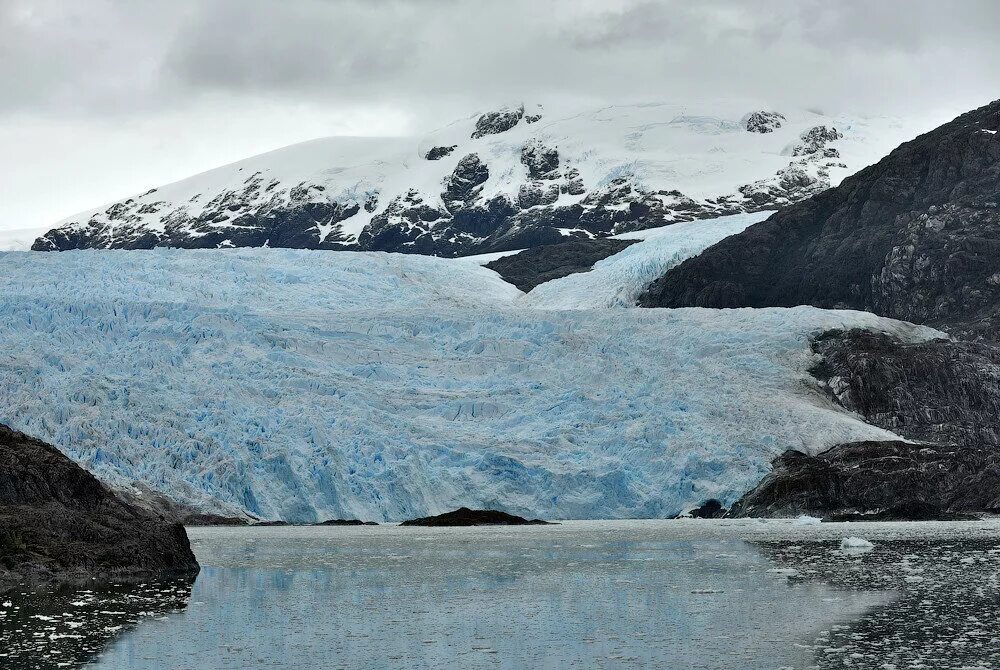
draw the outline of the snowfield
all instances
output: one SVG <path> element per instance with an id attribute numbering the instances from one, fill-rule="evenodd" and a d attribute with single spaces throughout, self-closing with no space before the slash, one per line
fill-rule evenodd
<path id="1" fill-rule="evenodd" d="M 767 132 L 748 132 L 746 124 L 760 102 L 726 100 L 605 106 L 519 106 L 520 120 L 509 129 L 478 134 L 478 113 L 423 136 L 379 138 L 330 137 L 297 144 L 227 165 L 111 203 L 82 212 L 56 223 L 61 232 L 45 248 L 105 248 L 146 248 L 154 238 L 161 247 L 288 246 L 319 249 L 325 244 L 361 245 L 362 249 L 408 251 L 407 244 L 380 237 L 390 228 L 403 238 L 419 229 L 434 238 L 431 255 L 456 255 L 448 244 L 463 240 L 469 249 L 502 242 L 488 239 L 493 228 L 474 233 L 451 220 L 458 207 L 487 209 L 500 201 L 517 210 L 523 224 L 539 213 L 578 205 L 608 213 L 628 211 L 631 201 L 661 208 L 660 221 L 667 223 L 738 211 L 752 211 L 787 198 L 797 199 L 838 183 L 913 135 L 913 128 L 900 120 L 784 109 L 780 123 Z M 475 157 L 488 174 L 463 195 L 448 186 L 467 157 Z M 274 238 L 246 240 L 247 228 L 267 227 L 279 219 L 293 221 Z M 553 152 L 546 164 L 532 172 L 524 154 L 530 148 Z M 592 220 L 589 229 L 574 232 L 589 235 L 609 232 Z M 625 216 L 615 233 L 637 224 Z M 824 140 L 808 139 L 818 131 L 833 133 Z M 477 173 L 466 167 L 460 181 L 473 179 Z M 426 157 L 434 149 L 443 152 L 433 160 Z M 312 221 L 309 225 L 295 218 L 297 213 Z M 581 219 L 567 210 L 562 213 L 574 220 Z"/>
<path id="2" fill-rule="evenodd" d="M 593 272 L 567 278 L 526 296 L 474 261 L 391 254 L 273 250 L 18 253 L 0 254 L 0 422 L 51 441 L 115 486 L 141 481 L 182 500 L 271 519 L 311 521 L 337 517 L 388 520 L 438 513 L 466 504 L 549 518 L 664 517 L 714 497 L 730 503 L 764 476 L 773 457 L 789 448 L 813 452 L 845 441 L 894 437 L 832 406 L 811 381 L 809 338 L 828 328 L 854 327 L 884 330 L 911 340 L 941 335 L 935 331 L 862 313 L 808 308 L 722 311 L 603 309 L 627 303 L 650 280 L 646 265 L 673 262 L 752 222 L 738 217 L 694 229 L 683 245 L 672 228 L 646 234 L 648 240 L 604 261 Z"/>

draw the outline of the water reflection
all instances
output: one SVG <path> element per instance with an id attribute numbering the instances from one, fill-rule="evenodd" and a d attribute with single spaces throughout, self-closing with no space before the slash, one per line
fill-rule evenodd
<path id="1" fill-rule="evenodd" d="M 203 565 L 186 612 L 161 619 L 153 618 L 119 638 L 94 664 L 103 669 L 372 668 L 754 668 L 803 667 L 811 662 L 812 650 L 799 643 L 833 622 L 850 619 L 885 597 L 865 592 L 835 590 L 819 583 L 791 583 L 752 545 L 731 536 L 700 538 L 697 531 L 677 537 L 669 524 L 569 524 L 521 529 L 212 529 L 193 533 L 195 548 Z"/>
<path id="2" fill-rule="evenodd" d="M 189 601 L 194 580 L 188 578 L 164 582 L 141 584 L 108 584 L 86 589 L 64 588 L 46 592 L 26 592 L 16 591 L 0 595 L 0 668 L 7 670 L 42 670 L 80 667 L 95 659 L 116 637 L 133 628 L 142 620 L 166 616 L 183 610 Z"/>
<path id="3" fill-rule="evenodd" d="M 823 669 L 843 668 L 847 659 L 853 668 L 878 668 L 884 670 L 908 668 L 1000 668 L 1000 634 L 996 623 L 1000 618 L 1000 539 L 977 532 L 983 527 L 971 524 L 957 524 L 949 534 L 919 538 L 890 538 L 877 542 L 871 551 L 859 554 L 840 550 L 836 541 L 822 539 L 801 543 L 767 541 L 758 544 L 764 553 L 775 562 L 788 567 L 790 579 L 823 582 L 850 589 L 879 589 L 900 594 L 890 605 L 874 608 L 852 625 L 835 627 L 823 631 L 811 644 L 816 650 L 831 650 L 835 653 L 816 653 L 816 667 Z"/>

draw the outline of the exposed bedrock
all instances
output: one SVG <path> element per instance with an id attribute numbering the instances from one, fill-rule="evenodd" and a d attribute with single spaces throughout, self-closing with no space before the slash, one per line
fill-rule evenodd
<path id="1" fill-rule="evenodd" d="M 22 583 L 74 582 L 94 579 L 144 579 L 193 576 L 199 568 L 182 525 L 168 522 L 118 497 L 104 485 L 53 447 L 0 425 L 0 592 Z"/>
<path id="2" fill-rule="evenodd" d="M 590 271 L 595 263 L 619 252 L 638 240 L 604 239 L 576 239 L 560 243 L 531 248 L 514 255 L 502 257 L 489 263 L 484 266 L 497 272 L 507 281 L 526 293 L 539 284 L 576 273 Z"/>
<path id="3" fill-rule="evenodd" d="M 773 469 L 760 484 L 734 504 L 729 516 L 764 517 L 792 517 L 805 514 L 833 519 L 921 520 L 957 518 L 967 513 L 1000 512 L 1000 453 L 992 446 L 936 446 L 887 441 L 883 442 L 860 442 L 841 445 L 815 456 L 789 450 L 775 460 Z"/>
<path id="4" fill-rule="evenodd" d="M 915 344 L 903 343 L 886 335 L 862 331 L 833 331 L 816 339 L 813 347 L 824 359 L 811 371 L 838 404 L 873 423 L 914 441 L 863 442 L 841 445 L 815 456 L 789 451 L 775 460 L 773 471 L 731 509 L 732 516 L 791 516 L 802 514 L 840 518 L 907 519 L 954 518 L 967 513 L 1000 512 L 1000 348 L 985 342 L 959 342 L 941 339 Z"/>

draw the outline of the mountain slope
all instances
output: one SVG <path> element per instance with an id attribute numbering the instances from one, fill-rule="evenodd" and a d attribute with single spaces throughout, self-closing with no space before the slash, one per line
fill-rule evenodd
<path id="1" fill-rule="evenodd" d="M 637 301 L 648 307 L 763 307 L 802 305 L 859 309 L 941 328 L 956 337 L 913 345 L 890 338 L 854 333 L 827 334 L 812 345 L 822 361 L 815 371 L 835 402 L 869 421 L 920 443 L 926 450 L 891 441 L 839 445 L 816 459 L 792 453 L 775 460 L 776 472 L 741 501 L 736 513 L 786 512 L 933 516 L 995 509 L 1000 441 L 996 424 L 1000 313 L 1000 104 L 997 100 L 898 147 L 883 160 L 847 179 L 838 187 L 787 208 L 666 271 Z"/>
<path id="2" fill-rule="evenodd" d="M 34 250 L 98 248 L 135 249 L 155 247 L 212 248 L 228 246 L 374 250 L 451 256 L 529 248 L 574 237 L 601 237 L 675 222 L 777 208 L 817 193 L 875 159 L 901 140 L 899 124 L 887 119 L 832 118 L 809 112 L 763 113 L 741 103 L 708 103 L 697 105 L 638 105 L 588 109 L 507 108 L 460 121 L 422 138 L 328 138 L 289 147 L 213 170 L 68 219 L 35 241 Z"/>
<path id="3" fill-rule="evenodd" d="M 974 111 L 900 146 L 882 161 L 845 180 L 837 187 L 786 209 L 741 234 L 726 239 L 669 272 L 651 286 L 639 304 L 652 307 L 706 306 L 713 307 L 814 305 L 819 307 L 863 309 L 894 318 L 939 326 L 953 333 L 996 338 L 1000 317 L 1000 100 Z"/>

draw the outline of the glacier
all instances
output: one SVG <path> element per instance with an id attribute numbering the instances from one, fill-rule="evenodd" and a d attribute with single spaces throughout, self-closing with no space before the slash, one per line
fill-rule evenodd
<path id="1" fill-rule="evenodd" d="M 536 296 L 523 294 L 477 262 L 401 254 L 254 249 L 207 251 L 170 250 L 0 254 L 0 421 L 54 443 L 109 484 L 126 488 L 141 483 L 177 499 L 216 511 L 303 522 L 342 517 L 390 521 L 442 512 L 464 504 L 550 518 L 668 517 L 714 496 L 729 504 L 761 479 L 774 456 L 789 448 L 813 452 L 847 441 L 896 437 L 834 406 L 809 377 L 811 337 L 827 329 L 857 327 L 883 331 L 910 341 L 942 336 L 940 332 L 864 313 L 810 308 L 717 310 L 618 309 L 646 285 L 648 269 L 696 253 L 711 240 L 753 222 L 739 217 L 705 224 L 698 238 L 662 228 L 590 272 L 558 280 Z"/>

